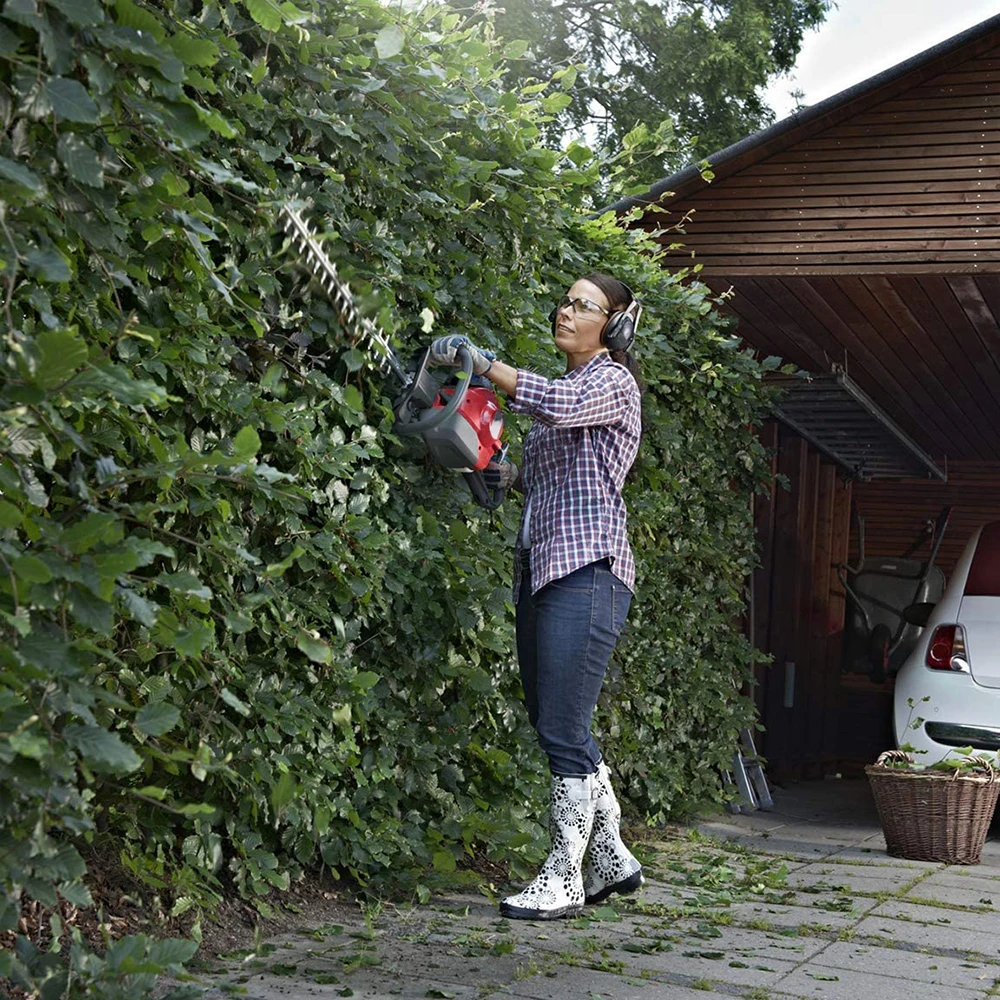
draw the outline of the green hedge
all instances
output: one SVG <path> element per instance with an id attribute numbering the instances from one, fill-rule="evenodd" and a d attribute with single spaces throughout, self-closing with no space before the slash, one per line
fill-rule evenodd
<path id="1" fill-rule="evenodd" d="M 537 144 L 541 125 L 569 99 L 558 83 L 511 94 L 497 81 L 524 47 L 495 45 L 489 24 L 439 6 L 404 14 L 364 0 L 137 3 L 132 0 L 7 0 L 0 17 L 0 250 L 4 327 L 0 397 L 0 751 L 0 930 L 13 931 L 22 900 L 89 902 L 82 851 L 108 845 L 174 916 L 212 906 L 232 882 L 265 911 L 264 896 L 319 861 L 364 883 L 408 870 L 449 870 L 475 848 L 524 868 L 539 857 L 543 766 L 518 699 L 509 584 L 517 500 L 492 516 L 473 506 L 459 477 L 431 467 L 416 447 L 391 436 L 391 387 L 348 340 L 336 311 L 313 286 L 277 231 L 277 206 L 299 199 L 368 312 L 410 353 L 440 331 L 460 331 L 518 363 L 558 374 L 544 319 L 554 298 L 585 269 L 608 269 L 639 289 L 647 307 L 639 354 L 650 384 L 640 474 L 628 490 L 640 583 L 628 633 L 600 710 L 601 740 L 632 808 L 655 821 L 720 797 L 719 774 L 752 707 L 735 693 L 753 657 L 738 629 L 744 578 L 753 558 L 748 496 L 759 483 L 762 456 L 751 429 L 766 402 L 761 367 L 740 349 L 702 286 L 662 272 L 652 236 L 592 212 L 600 157 L 579 143 L 559 152 Z M 93 981 L 184 959 L 183 950 L 151 960 L 139 939 L 86 973 Z M 59 979 L 52 962 L 26 952 L 2 959 L 0 974 Z M 640 131 L 612 165 L 622 173 L 643 149 Z M 509 420 L 515 455 L 522 425 Z"/>

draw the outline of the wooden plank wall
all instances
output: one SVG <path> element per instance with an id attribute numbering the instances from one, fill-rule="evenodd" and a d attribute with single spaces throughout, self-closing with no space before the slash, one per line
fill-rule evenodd
<path id="1" fill-rule="evenodd" d="M 1000 271 L 1000 72 L 1000 48 L 993 48 L 863 111 L 819 130 L 791 146 L 670 205 L 673 219 L 694 211 L 683 236 L 671 231 L 663 237 L 665 245 L 680 239 L 685 247 L 670 254 L 678 263 L 693 250 L 706 275 L 884 273 L 890 260 L 893 273 L 926 272 L 929 263 L 937 273 Z M 661 225 L 662 217 L 652 217 L 647 225 Z"/>
<path id="2" fill-rule="evenodd" d="M 847 557 L 851 487 L 833 466 L 788 429 L 772 423 L 762 428 L 762 442 L 773 451 L 772 473 L 787 479 L 787 489 L 776 484 L 769 499 L 756 498 L 755 517 L 761 562 L 754 579 L 754 628 L 756 645 L 774 658 L 771 665 L 758 671 L 757 702 L 765 729 L 760 741 L 773 779 L 817 775 L 834 768 L 839 756 L 839 689 L 841 642 L 844 618 L 844 597 L 832 565 Z M 794 663 L 794 684 L 785 682 Z"/>

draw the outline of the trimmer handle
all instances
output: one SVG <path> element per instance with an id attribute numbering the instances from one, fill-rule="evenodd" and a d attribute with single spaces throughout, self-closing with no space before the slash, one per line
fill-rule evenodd
<path id="1" fill-rule="evenodd" d="M 471 383 L 473 368 L 472 355 L 466 346 L 460 346 L 457 353 L 460 364 L 457 374 L 457 384 L 445 407 L 432 407 L 440 390 L 427 371 L 430 354 L 430 346 L 424 351 L 413 379 L 397 400 L 394 409 L 396 419 L 392 431 L 401 436 L 418 436 L 435 428 L 450 418 L 462 406 Z M 417 405 L 412 405 L 416 399 Z"/>
<path id="2" fill-rule="evenodd" d="M 504 501 L 506 492 L 502 487 L 492 490 L 487 486 L 484 474 L 481 470 L 462 473 L 476 503 L 480 506 L 491 511 L 498 509 Z"/>

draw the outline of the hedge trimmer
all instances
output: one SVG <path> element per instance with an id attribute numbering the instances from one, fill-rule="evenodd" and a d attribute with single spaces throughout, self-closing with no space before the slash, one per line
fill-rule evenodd
<path id="1" fill-rule="evenodd" d="M 497 397 L 492 389 L 473 383 L 472 358 L 467 349 L 459 348 L 460 367 L 451 383 L 441 386 L 428 371 L 430 348 L 424 349 L 412 373 L 402 365 L 381 328 L 356 308 L 350 286 L 339 277 L 335 266 L 323 250 L 314 233 L 297 210 L 286 204 L 281 207 L 282 224 L 308 268 L 339 312 L 345 326 L 357 341 L 363 343 L 380 370 L 396 379 L 402 389 L 393 404 L 395 418 L 393 432 L 401 436 L 415 436 L 423 439 L 432 458 L 441 466 L 462 472 L 477 503 L 490 510 L 497 509 L 504 497 L 504 490 L 487 487 L 482 470 L 502 452 L 503 417 Z"/>

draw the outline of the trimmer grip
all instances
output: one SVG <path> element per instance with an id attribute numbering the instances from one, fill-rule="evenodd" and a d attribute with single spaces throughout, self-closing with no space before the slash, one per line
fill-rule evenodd
<path id="1" fill-rule="evenodd" d="M 502 488 L 491 490 L 487 485 L 483 471 L 470 471 L 463 474 L 476 503 L 487 510 L 495 510 L 499 508 L 505 498 L 506 491 Z"/>

